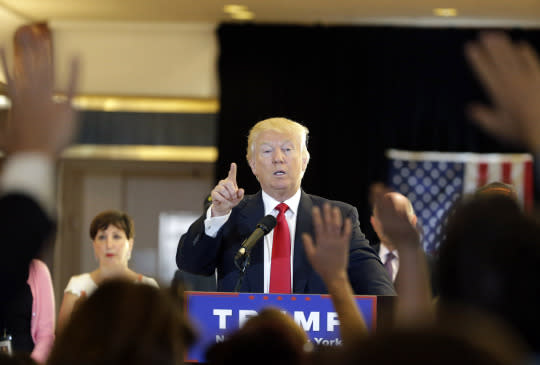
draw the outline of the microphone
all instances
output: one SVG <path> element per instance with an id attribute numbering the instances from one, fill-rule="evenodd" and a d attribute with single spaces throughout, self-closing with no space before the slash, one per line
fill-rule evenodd
<path id="1" fill-rule="evenodd" d="M 234 258 L 235 261 L 250 252 L 250 251 L 260 238 L 267 234 L 276 226 L 277 222 L 276 218 L 272 215 L 267 215 L 260 220 L 252 234 L 242 243 L 241 247 L 236 254 Z"/>

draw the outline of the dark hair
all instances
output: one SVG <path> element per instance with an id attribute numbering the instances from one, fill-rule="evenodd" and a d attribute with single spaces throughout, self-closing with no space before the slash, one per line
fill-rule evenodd
<path id="1" fill-rule="evenodd" d="M 475 192 L 476 195 L 495 194 L 499 194 L 507 196 L 517 201 L 518 200 L 518 196 L 516 191 L 512 185 L 506 184 L 501 182 L 495 181 L 482 186 L 478 188 Z"/>
<path id="2" fill-rule="evenodd" d="M 263 310 L 256 316 L 249 319 L 242 328 L 233 333 L 223 342 L 214 344 L 206 353 L 207 363 L 211 365 L 226 365 L 230 364 L 243 365 L 253 364 L 254 358 L 259 365 L 300 365 L 305 361 L 304 346 L 307 342 L 307 335 L 290 317 L 273 308 L 268 308 Z"/>
<path id="3" fill-rule="evenodd" d="M 0 365 L 40 365 L 37 361 L 33 359 L 29 353 L 21 352 L 15 352 L 11 355 L 7 355 L 6 353 L 0 352 Z"/>
<path id="4" fill-rule="evenodd" d="M 47 364 L 52 365 L 70 365 L 74 364 L 111 365 L 145 365 L 152 364 L 175 365 L 183 362 L 185 349 L 192 342 L 194 335 L 182 309 L 169 292 L 147 285 L 112 279 L 100 285 L 96 291 L 74 311 L 69 323 L 56 340 Z"/>
<path id="5" fill-rule="evenodd" d="M 441 305 L 475 308 L 497 316 L 505 321 L 525 339 L 534 350 L 540 351 L 540 337 L 536 335 L 540 324 L 540 317 L 537 312 L 540 301 L 540 227 L 536 221 L 525 215 L 515 200 L 503 194 L 480 194 L 461 201 L 449 216 L 445 237 L 440 247 L 438 269 L 438 283 Z"/>
<path id="6" fill-rule="evenodd" d="M 358 339 L 345 345 L 341 357 L 336 359 L 335 363 L 347 365 L 366 364 L 389 365 L 404 363 L 423 365 L 432 364 L 448 365 L 459 364 L 490 365 L 507 364 L 511 363 L 498 357 L 491 351 L 463 336 L 434 327 L 428 328 L 403 328 L 388 332 L 377 333 L 364 339 Z"/>
<path id="7" fill-rule="evenodd" d="M 134 224 L 133 219 L 126 213 L 121 211 L 113 210 L 108 210 L 102 212 L 95 216 L 90 225 L 89 233 L 92 240 L 94 240 L 99 230 L 105 230 L 111 224 L 124 231 L 128 239 L 132 239 L 135 235 Z"/>

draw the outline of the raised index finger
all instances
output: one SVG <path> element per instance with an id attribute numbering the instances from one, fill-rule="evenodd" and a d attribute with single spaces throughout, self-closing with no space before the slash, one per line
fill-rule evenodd
<path id="1" fill-rule="evenodd" d="M 234 186 L 237 188 L 236 176 L 237 172 L 237 166 L 235 162 L 231 163 L 231 164 L 227 179 L 233 182 Z"/>

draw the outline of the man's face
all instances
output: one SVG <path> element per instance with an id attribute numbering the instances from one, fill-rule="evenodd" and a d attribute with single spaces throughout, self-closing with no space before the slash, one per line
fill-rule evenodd
<path id="1" fill-rule="evenodd" d="M 262 189 L 268 194 L 278 201 L 283 201 L 289 198 L 299 189 L 303 175 L 308 163 L 307 152 L 303 156 L 300 137 L 293 134 L 279 132 L 270 130 L 260 133 L 254 143 L 254 149 L 252 157 L 249 163 L 253 173 L 258 179 Z"/>

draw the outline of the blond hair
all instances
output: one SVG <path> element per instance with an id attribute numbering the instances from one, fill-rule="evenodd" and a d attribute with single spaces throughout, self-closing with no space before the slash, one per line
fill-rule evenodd
<path id="1" fill-rule="evenodd" d="M 301 124 L 286 118 L 278 117 L 271 118 L 260 121 L 253 126 L 250 131 L 248 137 L 247 153 L 246 156 L 248 163 L 251 159 L 255 148 L 255 142 L 261 133 L 267 131 L 275 131 L 281 133 L 285 133 L 297 136 L 300 138 L 300 146 L 302 150 L 302 155 L 309 158 L 309 153 L 307 149 L 307 143 L 309 131 L 308 128 Z"/>

